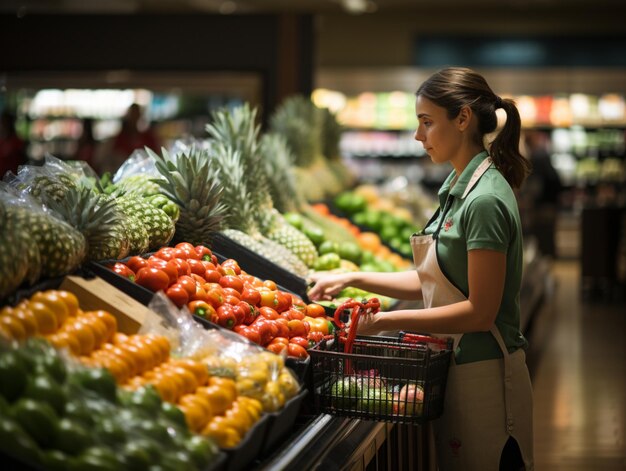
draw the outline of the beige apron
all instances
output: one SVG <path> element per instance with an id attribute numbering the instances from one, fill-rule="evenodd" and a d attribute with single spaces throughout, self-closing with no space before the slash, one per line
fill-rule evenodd
<path id="1" fill-rule="evenodd" d="M 439 471 L 483 471 L 498 470 L 502 450 L 510 435 L 517 441 L 526 466 L 526 471 L 533 471 L 532 412 L 532 390 L 523 350 L 519 349 L 510 355 L 499 332 L 494 323 L 490 331 L 497 341 L 503 353 L 503 358 L 458 365 L 452 360 L 448 376 L 443 417 L 433 422 Z M 451 283 L 441 270 L 437 259 L 436 240 L 450 205 L 446 202 L 438 228 L 432 235 L 412 236 L 411 242 L 415 264 L 421 283 L 425 308 L 441 306 L 463 301 L 467 299 L 461 291 Z M 462 197 L 465 197 L 492 163 L 487 157 L 475 171 Z M 453 335 L 455 349 L 463 334 Z"/>

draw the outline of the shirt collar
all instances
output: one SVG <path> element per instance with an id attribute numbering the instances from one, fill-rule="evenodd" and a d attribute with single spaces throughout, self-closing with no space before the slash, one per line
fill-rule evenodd
<path id="1" fill-rule="evenodd" d="M 448 193 L 456 197 L 461 198 L 475 170 L 488 156 L 488 151 L 483 151 L 475 156 L 471 160 L 458 178 L 451 190 L 450 187 L 456 176 L 456 171 L 453 169 L 440 188 L 438 195 L 441 202 L 446 200 Z"/>

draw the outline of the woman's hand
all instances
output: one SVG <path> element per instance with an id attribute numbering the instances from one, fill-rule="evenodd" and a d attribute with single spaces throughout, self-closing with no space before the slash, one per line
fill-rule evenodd
<path id="1" fill-rule="evenodd" d="M 377 314 L 369 313 L 360 315 L 358 320 L 357 331 L 357 335 L 371 335 L 378 334 L 382 329 L 377 324 L 377 320 L 381 319 L 382 312 L 375 313 Z M 352 326 L 349 327 L 352 328 Z"/>
<path id="2" fill-rule="evenodd" d="M 311 301 L 324 300 L 331 300 L 343 289 L 349 285 L 350 281 L 350 273 L 333 274 L 320 272 L 309 275 L 309 281 L 313 281 L 315 283 L 307 294 Z"/>

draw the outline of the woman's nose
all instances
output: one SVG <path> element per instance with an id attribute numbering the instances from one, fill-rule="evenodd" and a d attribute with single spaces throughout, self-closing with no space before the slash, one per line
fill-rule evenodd
<path id="1" fill-rule="evenodd" d="M 419 128 L 415 130 L 414 139 L 417 141 L 423 142 L 424 138 L 421 134 Z"/>

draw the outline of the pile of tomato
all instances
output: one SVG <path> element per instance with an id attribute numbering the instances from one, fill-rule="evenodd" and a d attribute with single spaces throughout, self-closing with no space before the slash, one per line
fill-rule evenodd
<path id="1" fill-rule="evenodd" d="M 174 304 L 180 308 L 187 306 L 190 312 L 237 333 L 275 353 L 286 353 L 289 357 L 308 358 L 308 349 L 334 330 L 334 325 L 322 306 L 314 303 L 306 304 L 300 297 L 282 290 L 272 280 L 262 280 L 243 271 L 235 259 L 226 259 L 221 263 L 208 247 L 182 242 L 173 247 L 163 247 L 148 257 L 134 256 L 123 262 L 117 262 L 109 267 L 117 273 L 154 292 L 163 291 Z"/>

